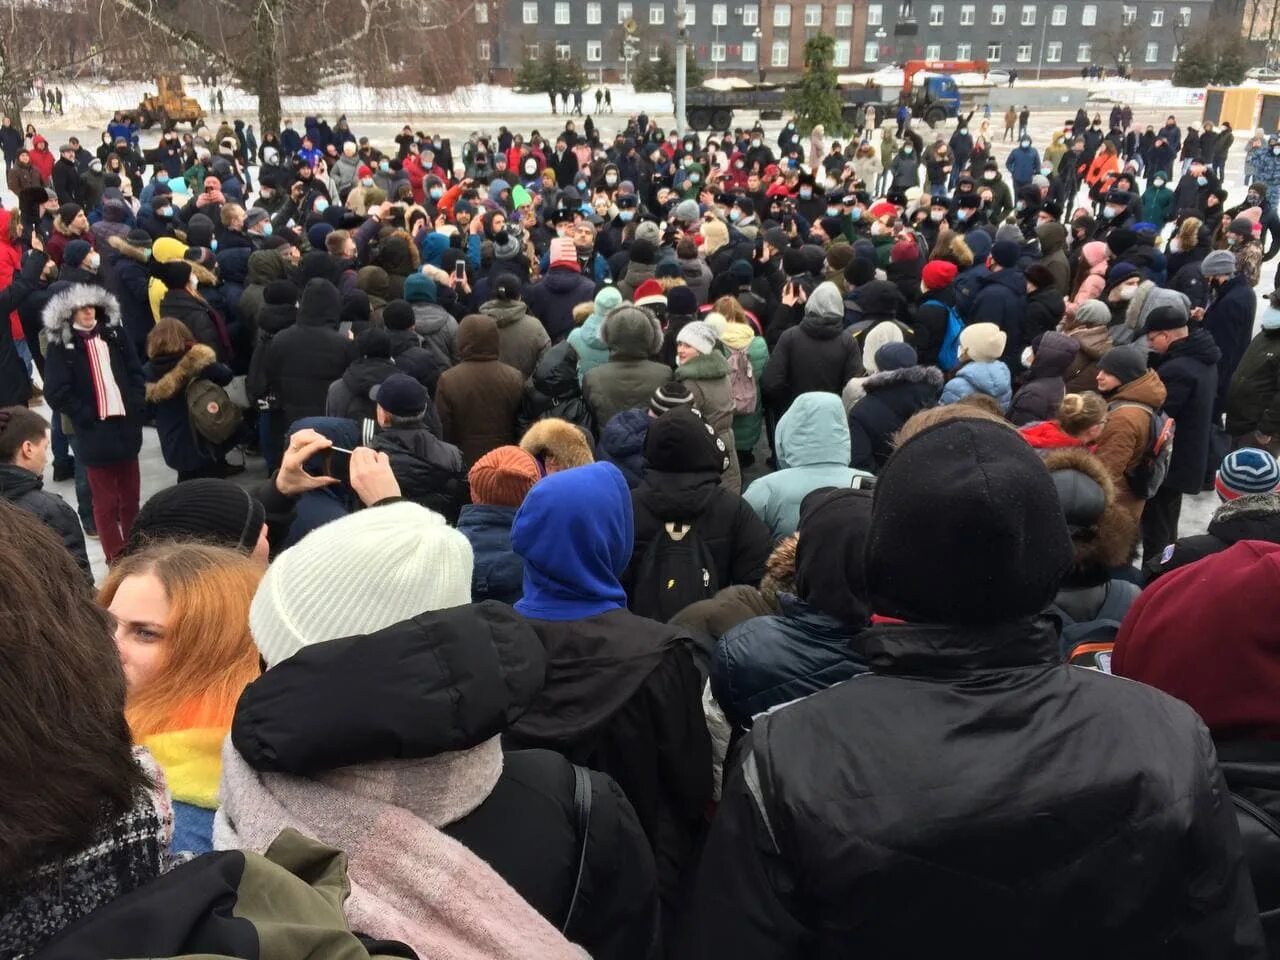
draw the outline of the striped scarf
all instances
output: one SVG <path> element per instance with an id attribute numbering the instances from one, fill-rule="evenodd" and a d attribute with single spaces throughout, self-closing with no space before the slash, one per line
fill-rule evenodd
<path id="1" fill-rule="evenodd" d="M 126 410 L 123 398 L 112 369 L 110 347 L 100 334 L 99 327 L 95 326 L 91 331 L 84 331 L 73 327 L 84 343 L 88 360 L 94 395 L 97 416 L 99 420 L 126 416 Z"/>

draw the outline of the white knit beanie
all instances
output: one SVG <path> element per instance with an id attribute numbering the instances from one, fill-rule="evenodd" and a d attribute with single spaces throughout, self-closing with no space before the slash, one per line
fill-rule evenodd
<path id="1" fill-rule="evenodd" d="M 319 527 L 283 553 L 270 566 L 255 595 L 249 615 L 251 634 L 269 668 L 287 659 L 306 645 L 372 632 L 422 613 L 470 603 L 473 557 L 467 537 L 448 526 L 442 516 L 414 503 L 399 502 L 363 510 Z"/>

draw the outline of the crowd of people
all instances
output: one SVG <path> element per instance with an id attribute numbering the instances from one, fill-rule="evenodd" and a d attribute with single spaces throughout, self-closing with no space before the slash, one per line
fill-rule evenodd
<path id="1" fill-rule="evenodd" d="M 756 126 L 702 138 L 636 115 L 610 139 L 588 117 L 551 132 L 474 134 L 461 144 L 407 126 L 387 145 L 316 117 L 261 136 L 240 122 L 144 146 L 118 117 L 95 156 L 69 140 L 53 159 L 42 136 L 17 144 L 8 173 L 19 207 L 0 218 L 0 484 L 1 723 L 0 956 L 561 957 L 570 958 L 914 956 L 971 941 L 991 956 L 1280 956 L 1279 672 L 1267 625 L 1280 610 L 1280 399 L 1280 295 L 1256 318 L 1261 264 L 1279 251 L 1280 135 L 1249 151 L 1245 194 L 1229 199 L 1212 126 L 1139 130 L 1117 109 L 1108 132 L 1081 111 L 1039 151 L 1024 116 L 1006 161 L 994 158 L 986 120 L 962 117 L 951 135 L 871 126 L 845 143 L 787 122 L 775 139 Z M 151 429 L 175 481 L 141 503 L 139 453 Z M 1205 534 L 1178 539 L 1182 499 L 1214 489 L 1222 503 Z M 74 507 L 42 485 L 48 469 L 77 483 Z M 96 585 L 84 537 L 98 538 L 110 569 Z"/>

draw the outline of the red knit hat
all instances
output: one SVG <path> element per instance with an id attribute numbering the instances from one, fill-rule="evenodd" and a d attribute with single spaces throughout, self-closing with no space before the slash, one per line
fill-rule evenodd
<path id="1" fill-rule="evenodd" d="M 872 218 L 877 219 L 886 216 L 897 216 L 898 212 L 898 207 L 886 200 L 881 200 L 870 207 L 869 214 Z"/>
<path id="2" fill-rule="evenodd" d="M 636 288 L 633 301 L 635 305 L 642 306 L 660 303 L 665 306 L 667 301 L 666 293 L 659 282 L 652 277 L 644 281 Z"/>
<path id="3" fill-rule="evenodd" d="M 509 445 L 496 448 L 483 456 L 472 466 L 468 474 L 472 502 L 476 504 L 515 507 L 520 506 L 531 488 L 541 477 L 541 470 L 535 458 L 520 447 Z"/>
<path id="4" fill-rule="evenodd" d="M 892 246 L 890 256 L 891 262 L 899 263 L 912 261 L 918 259 L 919 255 L 919 248 L 916 242 L 909 238 L 899 240 L 899 241 Z"/>
<path id="5" fill-rule="evenodd" d="M 1280 661 L 1275 654 L 1275 624 L 1280 612 L 1280 545 L 1261 541 L 1241 541 L 1225 550 L 1162 575 L 1139 595 L 1124 619 L 1115 643 L 1112 667 L 1114 674 L 1143 682 L 1184 701 L 1201 716 L 1214 736 L 1280 739 Z"/>
<path id="6" fill-rule="evenodd" d="M 369 177 L 372 177 L 373 173 L 372 169 L 367 165 L 361 164 L 357 169 L 357 179 L 361 179 Z"/>
<path id="7" fill-rule="evenodd" d="M 576 247 L 572 239 L 565 237 L 559 237 L 552 240 L 550 244 L 550 267 L 570 267 L 575 270 L 579 269 Z"/>
<path id="8" fill-rule="evenodd" d="M 922 281 L 927 290 L 935 290 L 946 286 L 954 281 L 958 273 L 958 269 L 955 264 L 944 260 L 932 260 L 925 264 L 922 270 Z"/>

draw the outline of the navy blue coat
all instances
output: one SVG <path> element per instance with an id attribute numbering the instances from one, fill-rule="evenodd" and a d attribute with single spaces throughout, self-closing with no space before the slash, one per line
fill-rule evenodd
<path id="1" fill-rule="evenodd" d="M 573 309 L 577 304 L 591 301 L 595 294 L 595 285 L 592 280 L 574 271 L 561 268 L 552 268 L 543 279 L 526 287 L 523 298 L 530 312 L 540 320 L 553 341 L 561 340 L 574 328 Z"/>
<path id="2" fill-rule="evenodd" d="M 53 293 L 45 307 L 43 320 L 48 339 L 45 368 L 45 394 L 52 408 L 70 419 L 75 429 L 77 458 L 87 467 L 107 466 L 136 459 L 141 447 L 142 415 L 144 411 L 144 379 L 137 353 L 123 328 L 118 301 L 105 289 L 85 284 L 71 284 Z M 126 415 L 99 420 L 88 358 L 83 339 L 72 331 L 72 313 L 81 306 L 94 306 L 98 314 L 99 334 L 108 346 L 112 372 L 125 404 Z"/>
<path id="3" fill-rule="evenodd" d="M 777 705 L 820 691 L 869 669 L 850 649 L 849 639 L 861 629 L 841 622 L 789 594 L 782 595 L 779 615 L 752 618 L 730 629 L 716 646 L 710 670 L 711 691 L 736 729 L 749 729 L 754 716 Z"/>
<path id="4" fill-rule="evenodd" d="M 155 323 L 149 300 L 149 287 L 150 273 L 143 249 L 130 245 L 120 238 L 112 237 L 107 241 L 110 251 L 108 263 L 113 280 L 112 291 L 118 298 L 124 328 L 140 357 L 144 359 L 146 338 Z"/>
<path id="5" fill-rule="evenodd" d="M 1256 312 L 1256 295 L 1243 275 L 1237 274 L 1220 287 L 1205 312 L 1202 325 L 1212 336 L 1222 354 L 1218 364 L 1218 379 L 1216 393 L 1215 415 L 1225 410 L 1227 392 L 1235 370 L 1251 340 Z"/>
<path id="6" fill-rule="evenodd" d="M 1023 273 L 1015 269 L 1004 269 L 977 279 L 977 292 L 964 317 L 966 324 L 985 322 L 995 323 L 1007 335 L 1006 346 L 1001 358 L 1012 371 L 1019 369 L 1021 355 L 1024 345 L 1022 335 L 1023 318 L 1026 311 L 1026 287 Z"/>
<path id="7" fill-rule="evenodd" d="M 1207 474 L 1214 403 L 1218 392 L 1218 365 L 1222 356 L 1211 335 L 1199 325 L 1192 325 L 1189 337 L 1173 343 L 1166 354 L 1151 353 L 1150 361 L 1167 389 L 1164 411 L 1177 423 L 1172 456 L 1164 487 L 1186 494 L 1199 494 Z"/>
<path id="8" fill-rule="evenodd" d="M 192 472 L 212 465 L 221 459 L 221 451 L 198 439 L 192 429 L 187 409 L 185 390 L 193 379 L 204 378 L 224 387 L 232 381 L 233 373 L 229 367 L 217 362 L 213 350 L 206 345 L 196 343 L 181 355 L 157 357 L 143 365 L 147 403 L 151 404 L 164 460 L 169 467 L 179 472 Z"/>
<path id="9" fill-rule="evenodd" d="M 469 504 L 463 506 L 456 527 L 471 543 L 474 558 L 472 592 L 472 601 L 494 600 L 513 605 L 523 596 L 523 561 L 513 550 L 511 544 L 511 529 L 517 508 L 491 505 Z"/>

